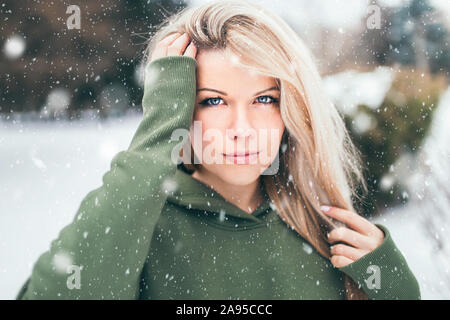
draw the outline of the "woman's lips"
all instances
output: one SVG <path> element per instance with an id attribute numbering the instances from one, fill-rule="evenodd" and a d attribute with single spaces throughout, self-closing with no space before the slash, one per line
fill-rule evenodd
<path id="1" fill-rule="evenodd" d="M 227 162 L 231 162 L 235 164 L 243 164 L 256 163 L 256 160 L 258 156 L 259 152 L 253 152 L 251 153 L 245 153 L 238 154 L 240 153 L 223 154 Z"/>

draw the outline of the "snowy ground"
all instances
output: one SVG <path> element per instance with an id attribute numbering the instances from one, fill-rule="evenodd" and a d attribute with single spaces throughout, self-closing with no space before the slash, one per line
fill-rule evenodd
<path id="1" fill-rule="evenodd" d="M 50 242 L 57 237 L 60 230 L 72 220 L 84 196 L 91 190 L 101 185 L 103 174 L 109 169 L 110 161 L 117 152 L 127 148 L 140 120 L 140 116 L 128 116 L 121 119 L 108 120 L 107 122 L 92 121 L 70 122 L 63 121 L 46 123 L 26 122 L 20 123 L 0 122 L 0 295 L 0 299 L 14 299 L 24 281 L 31 273 L 33 265 L 41 254 L 48 249 Z M 381 223 L 388 227 L 396 243 L 404 255 L 420 284 L 423 299 L 450 299 L 450 292 L 448 278 L 448 257 L 437 254 L 434 250 L 436 241 L 425 234 L 423 226 L 424 215 L 422 209 L 427 208 L 428 217 L 432 217 L 436 203 L 435 197 L 427 198 L 426 194 L 419 197 L 411 197 L 412 202 L 403 208 L 391 208 L 380 218 L 373 221 Z M 449 141 L 445 121 L 441 120 L 435 126 L 439 130 L 431 139 L 430 150 L 436 150 L 436 146 Z M 439 119 L 448 119 L 450 104 L 450 89 L 445 98 L 446 103 L 441 103 Z M 446 149 L 439 155 L 448 160 L 450 152 Z M 440 156 L 429 151 L 432 159 Z M 449 171 L 442 172 L 447 175 L 447 183 Z M 444 226 L 441 231 L 446 235 Z"/>
<path id="2" fill-rule="evenodd" d="M 0 299 L 13 299 L 22 284 L 31 272 L 33 265 L 41 253 L 48 250 L 51 240 L 57 237 L 61 228 L 71 222 L 84 196 L 91 190 L 101 185 L 103 175 L 109 168 L 111 160 L 116 153 L 127 148 L 140 119 L 139 117 L 129 117 L 122 119 L 115 119 L 102 124 L 98 121 L 31 123 L 16 124 L 0 122 L 0 281 Z"/>

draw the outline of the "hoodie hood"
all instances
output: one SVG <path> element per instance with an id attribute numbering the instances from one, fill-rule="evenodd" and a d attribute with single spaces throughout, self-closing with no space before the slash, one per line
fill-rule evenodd
<path id="1" fill-rule="evenodd" d="M 261 184 L 261 191 L 263 195 L 263 201 L 252 213 L 248 213 L 227 200 L 220 194 L 211 187 L 192 177 L 192 172 L 188 171 L 182 164 L 178 164 L 176 173 L 173 178 L 176 186 L 175 190 L 168 195 L 167 201 L 171 203 L 193 211 L 200 212 L 206 217 L 210 217 L 214 219 L 218 219 L 222 223 L 231 223 L 235 226 L 256 224 L 273 221 L 273 219 L 279 219 L 274 206 L 267 193 L 263 184 Z"/>

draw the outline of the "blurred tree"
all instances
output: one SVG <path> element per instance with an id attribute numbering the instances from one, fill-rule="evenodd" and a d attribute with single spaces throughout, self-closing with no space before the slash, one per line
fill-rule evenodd
<path id="1" fill-rule="evenodd" d="M 433 114 L 438 104 L 441 95 L 448 86 L 448 79 L 441 75 L 437 76 L 399 68 L 395 74 L 395 78 L 391 87 L 380 106 L 375 109 L 362 105 L 358 106 L 357 116 L 363 114 L 370 119 L 373 124 L 370 129 L 362 133 L 355 130 L 355 117 L 348 116 L 344 117 L 347 127 L 351 133 L 352 139 L 357 147 L 361 151 L 365 170 L 365 174 L 368 184 L 369 193 L 363 205 L 355 203 L 357 207 L 361 208 L 363 216 L 374 215 L 389 206 L 406 203 L 408 199 L 406 186 L 402 185 L 402 171 L 410 172 L 410 168 L 405 168 L 408 164 L 399 160 L 403 157 L 415 154 L 420 148 L 429 131 Z M 358 194 L 363 194 L 359 189 Z"/>
<path id="2" fill-rule="evenodd" d="M 432 73 L 444 73 L 448 78 L 450 70 L 450 50 L 449 46 L 450 34 L 443 22 L 443 18 L 437 10 L 431 6 L 428 0 L 412 0 L 406 5 L 401 7 L 387 8 L 382 9 L 382 29 L 369 29 L 365 28 L 361 38 L 361 45 L 365 50 L 370 58 L 375 64 L 390 65 L 397 63 L 414 66 L 426 72 L 428 70 Z"/>
<path id="3" fill-rule="evenodd" d="M 68 89 L 70 103 L 68 109 L 72 118 L 79 116 L 79 111 L 86 109 L 98 109 L 100 114 L 106 114 L 107 110 L 115 109 L 114 104 L 132 106 L 141 105 L 142 89 L 136 79 L 135 72 L 141 61 L 144 42 L 161 22 L 167 17 L 177 12 L 186 6 L 183 0 L 117 0 L 95 1 L 26 1 L 4 0 L 0 6 L 0 44 L 3 48 L 0 64 L 1 73 L 0 78 L 0 112 L 7 113 L 18 111 L 40 111 L 45 105 L 51 90 L 56 89 Z M 66 22 L 70 15 L 66 10 L 71 5 L 77 5 L 80 9 L 80 29 L 68 29 Z M 13 56 L 22 42 L 26 46 L 22 55 Z M 116 95 L 110 91 L 121 87 Z M 103 98 L 102 92 L 108 95 Z M 111 95 L 117 98 L 111 100 Z"/>

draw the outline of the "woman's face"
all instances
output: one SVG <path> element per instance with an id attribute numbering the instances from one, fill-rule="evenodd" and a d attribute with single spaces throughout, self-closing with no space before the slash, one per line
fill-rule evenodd
<path id="1" fill-rule="evenodd" d="M 236 65 L 237 56 L 227 51 L 217 50 L 202 50 L 196 55 L 197 65 L 197 94 L 190 136 L 195 155 L 201 162 L 201 171 L 209 175 L 213 175 L 228 183 L 238 185 L 247 185 L 258 179 L 262 172 L 272 164 L 278 152 L 285 126 L 281 118 L 279 106 L 280 92 L 277 88 L 275 79 L 252 72 Z M 239 154 L 254 153 L 251 157 L 233 157 L 235 153 Z"/>

